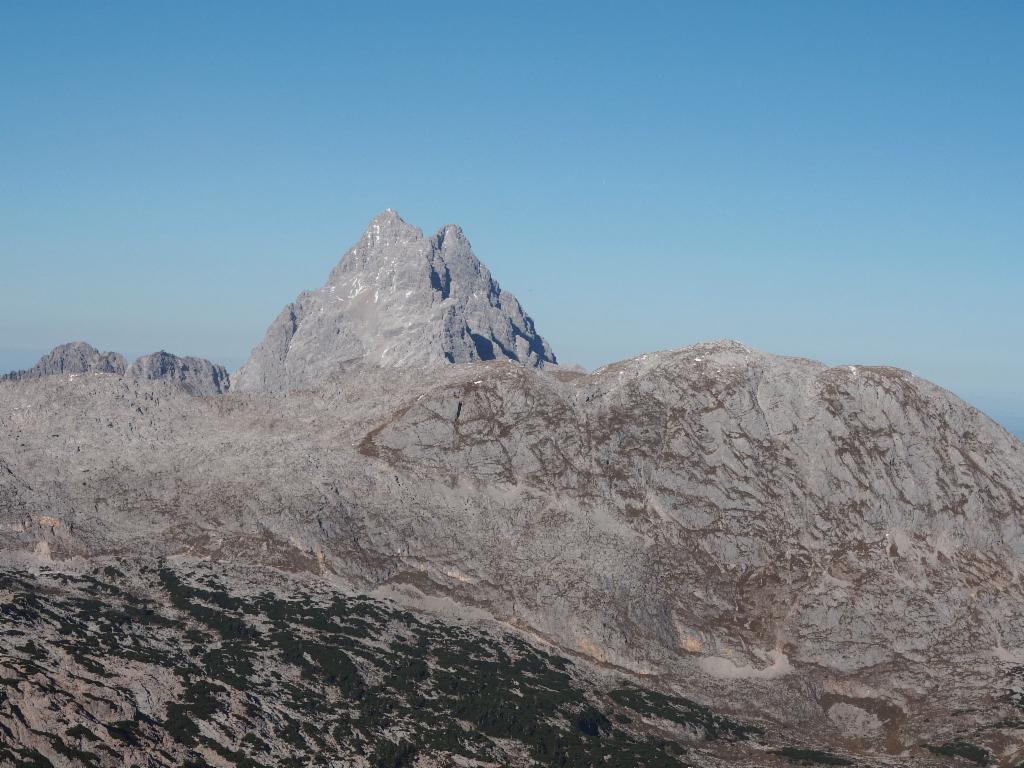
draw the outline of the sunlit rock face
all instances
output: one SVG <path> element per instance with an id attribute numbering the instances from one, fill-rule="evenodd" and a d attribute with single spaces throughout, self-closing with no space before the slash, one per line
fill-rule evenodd
<path id="1" fill-rule="evenodd" d="M 418 367 L 501 359 L 508 359 L 532 368 L 554 363 L 556 357 L 512 294 L 502 289 L 475 255 L 460 227 L 449 224 L 430 237 L 403 221 L 394 211 L 388 210 L 373 218 L 360 240 L 347 252 L 321 289 L 305 292 L 283 310 L 235 377 L 234 386 L 241 391 L 275 391 L 312 386 L 334 372 L 359 366 Z"/>

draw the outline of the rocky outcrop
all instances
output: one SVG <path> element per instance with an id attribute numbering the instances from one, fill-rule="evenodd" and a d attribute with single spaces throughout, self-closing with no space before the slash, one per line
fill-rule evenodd
<path id="1" fill-rule="evenodd" d="M 555 363 L 555 356 L 513 295 L 502 289 L 475 255 L 461 228 L 448 224 L 429 238 L 389 209 L 375 217 L 360 240 L 347 252 L 321 289 L 303 293 L 279 315 L 233 381 L 238 391 L 279 391 L 313 386 L 329 375 L 355 367 L 434 367 L 446 364 L 505 359 L 533 368 Z"/>
<path id="2" fill-rule="evenodd" d="M 30 369 L 10 373 L 1 378 L 12 380 L 38 378 L 44 376 L 66 374 L 75 375 L 94 373 L 124 374 L 126 367 L 126 359 L 117 352 L 100 352 L 88 343 L 79 341 L 60 345 L 44 356 Z"/>
<path id="3" fill-rule="evenodd" d="M 1016 766 L 1024 755 L 1012 750 L 1016 672 L 1024 663 L 1024 446 L 989 418 L 940 388 L 899 369 L 824 364 L 763 354 L 734 342 L 721 342 L 637 357 L 590 373 L 532 369 L 507 361 L 455 366 L 366 368 L 284 396 L 192 398 L 149 382 L 98 376 L 3 383 L 0 448 L 9 476 L 0 486 L 15 503 L 0 511 L 0 546 L 61 559 L 131 552 L 148 559 L 178 553 L 316 572 L 358 590 L 493 618 L 562 649 L 728 711 L 773 719 L 820 745 L 891 756 L 897 762 L 962 738 Z"/>
<path id="4" fill-rule="evenodd" d="M 172 382 L 191 395 L 209 395 L 226 393 L 230 387 L 230 378 L 226 369 L 207 360 L 193 357 L 181 357 L 162 351 L 140 357 L 129 367 L 124 357 L 116 352 L 101 352 L 85 342 L 72 342 L 57 347 L 42 358 L 33 368 L 8 374 L 0 379 L 10 381 L 29 380 L 58 375 L 111 374 L 134 380 L 162 380 Z"/>
<path id="5" fill-rule="evenodd" d="M 229 374 L 223 366 L 214 364 L 205 359 L 192 357 L 181 357 L 162 351 L 137 358 L 126 372 L 126 377 L 137 380 L 162 380 L 172 382 L 191 395 L 210 395 L 223 394 L 231 388 Z"/>

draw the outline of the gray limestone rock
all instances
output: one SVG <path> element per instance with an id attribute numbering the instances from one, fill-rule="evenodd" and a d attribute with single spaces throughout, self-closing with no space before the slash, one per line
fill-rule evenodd
<path id="1" fill-rule="evenodd" d="M 921 746 L 968 738 L 993 750 L 1005 749 L 1012 717 L 1010 680 L 1024 661 L 1024 445 L 967 403 L 904 370 L 855 366 L 832 368 L 813 361 L 762 354 L 732 341 L 634 357 L 588 374 L 525 367 L 505 360 L 463 365 L 358 369 L 300 391 L 194 398 L 156 382 L 113 377 L 55 377 L 0 383 L 0 548 L 60 560 L 129 553 L 148 559 L 182 553 L 235 562 L 255 562 L 337 580 L 356 590 L 480 613 L 567 652 L 732 712 L 773 718 L 812 743 L 904 760 Z M 1024 754 L 1010 750 L 1005 765 L 1017 765 Z"/>
<path id="2" fill-rule="evenodd" d="M 126 367 L 126 359 L 117 352 L 100 352 L 88 343 L 79 341 L 67 343 L 56 347 L 50 352 L 41 358 L 33 368 L 8 374 L 2 378 L 10 380 L 38 378 L 44 376 L 65 374 L 74 375 L 97 373 L 124 374 Z"/>
<path id="3" fill-rule="evenodd" d="M 554 355 L 514 296 L 501 288 L 473 252 L 461 228 L 449 224 L 429 238 L 389 209 L 375 217 L 360 240 L 347 252 L 321 289 L 303 293 L 283 310 L 235 377 L 234 386 L 238 391 L 276 391 L 313 386 L 331 374 L 353 367 L 416 367 L 504 359 L 535 367 L 556 363 Z"/>
<path id="4" fill-rule="evenodd" d="M 180 357 L 163 351 L 159 351 L 136 359 L 126 373 L 127 378 L 138 380 L 164 380 L 173 382 L 191 395 L 212 395 L 226 393 L 230 387 L 230 379 L 226 369 L 205 359 L 192 357 Z"/>

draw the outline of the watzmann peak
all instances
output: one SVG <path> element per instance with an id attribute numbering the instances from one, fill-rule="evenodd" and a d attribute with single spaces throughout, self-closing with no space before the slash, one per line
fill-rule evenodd
<path id="1" fill-rule="evenodd" d="M 331 272 L 324 287 L 303 293 L 283 310 L 237 375 L 234 386 L 241 391 L 278 391 L 312 386 L 333 373 L 356 366 L 404 367 L 433 366 L 504 358 L 532 368 L 556 363 L 555 355 L 513 295 L 502 289 L 475 255 L 462 229 L 448 224 L 430 237 L 406 222 L 391 208 L 372 218 L 365 232 Z"/>

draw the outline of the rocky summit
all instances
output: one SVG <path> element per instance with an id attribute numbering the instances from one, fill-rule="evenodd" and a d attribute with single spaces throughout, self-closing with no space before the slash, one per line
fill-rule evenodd
<path id="1" fill-rule="evenodd" d="M 139 366 L 178 373 L 18 376 L 0 383 L 0 579 L 4 631 L 0 639 L 0 763 L 14 765 L 661 766 L 1020 766 L 1024 758 L 1024 445 L 969 404 L 906 371 L 774 356 L 728 340 L 643 355 L 589 373 L 561 369 L 516 302 L 498 288 L 454 227 L 427 239 L 390 212 L 378 217 L 319 292 L 302 294 L 227 389 L 182 387 L 182 363 Z"/>
<path id="2" fill-rule="evenodd" d="M 513 295 L 502 289 L 475 255 L 461 228 L 447 224 L 429 238 L 389 209 L 373 218 L 362 237 L 343 257 L 321 289 L 305 292 L 284 308 L 234 379 L 238 391 L 276 391 L 313 386 L 331 374 L 358 366 L 421 367 L 492 360 L 510 360 L 534 368 L 557 362 L 552 351 Z"/>
<path id="3" fill-rule="evenodd" d="M 130 381 L 140 380 L 165 381 L 191 395 L 222 394 L 230 389 L 230 376 L 225 368 L 202 358 L 178 356 L 162 351 L 139 357 L 129 367 L 121 354 L 113 352 L 100 353 L 86 342 L 74 342 L 58 346 L 41 358 L 32 369 L 7 373 L 0 380 L 27 380 L 66 375 L 72 380 L 77 376 L 87 374 L 112 374 Z"/>
<path id="4" fill-rule="evenodd" d="M 226 369 L 207 360 L 193 357 L 181 357 L 162 351 L 155 353 L 138 358 L 125 373 L 130 378 L 152 380 L 168 380 L 176 382 L 184 391 L 194 395 L 203 395 L 222 394 L 230 388 L 230 378 Z"/>
<path id="5" fill-rule="evenodd" d="M 103 373 L 124 374 L 127 366 L 126 360 L 121 354 L 114 352 L 101 353 L 93 346 L 85 342 L 72 342 L 58 346 L 45 355 L 31 369 L 10 372 L 1 378 L 8 379 L 31 379 L 58 374 L 78 375 L 90 373 Z"/>

